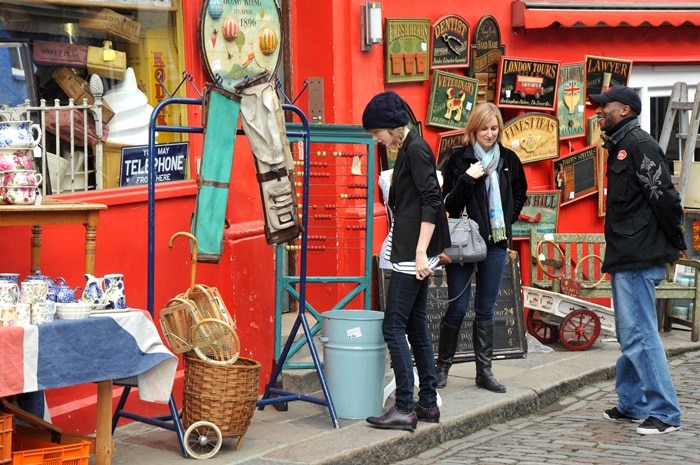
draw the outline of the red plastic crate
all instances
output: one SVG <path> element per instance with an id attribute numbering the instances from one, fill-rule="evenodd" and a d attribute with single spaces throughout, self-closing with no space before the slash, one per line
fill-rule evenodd
<path id="1" fill-rule="evenodd" d="M 70 444 L 60 445 L 32 438 L 16 436 L 13 441 L 12 465 L 89 465 L 90 451 L 90 442 L 84 441 L 74 444 Z"/>
<path id="2" fill-rule="evenodd" d="M 12 442 L 13 420 L 13 415 L 11 414 L 0 413 L 0 464 L 10 464 L 12 461 Z"/>

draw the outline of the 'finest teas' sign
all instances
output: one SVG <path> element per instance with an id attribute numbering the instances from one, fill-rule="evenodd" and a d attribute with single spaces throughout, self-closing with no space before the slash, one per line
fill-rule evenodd
<path id="1" fill-rule="evenodd" d="M 156 183 L 186 180 L 187 176 L 188 160 L 188 142 L 155 145 L 156 151 L 154 160 L 156 172 Z M 148 146 L 122 147 L 120 186 L 131 186 L 148 184 Z"/>

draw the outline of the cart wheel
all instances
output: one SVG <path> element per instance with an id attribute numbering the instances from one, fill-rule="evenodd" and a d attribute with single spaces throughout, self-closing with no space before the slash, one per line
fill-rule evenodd
<path id="1" fill-rule="evenodd" d="M 212 457 L 218 452 L 222 445 L 222 434 L 220 430 L 215 424 L 205 421 L 198 421 L 189 426 L 185 432 L 184 436 L 185 442 L 185 449 L 190 456 L 196 459 L 207 459 Z"/>
<path id="2" fill-rule="evenodd" d="M 564 319 L 559 330 L 561 343 L 569 350 L 576 351 L 586 350 L 593 345 L 599 335 L 601 330 L 601 326 L 599 318 L 595 313 L 587 309 L 580 309 L 570 312 Z"/>
<path id="3" fill-rule="evenodd" d="M 528 312 L 526 322 L 528 332 L 540 342 L 546 344 L 556 342 L 559 337 L 559 329 L 558 327 L 544 322 L 541 318 L 539 311 L 528 309 Z"/>

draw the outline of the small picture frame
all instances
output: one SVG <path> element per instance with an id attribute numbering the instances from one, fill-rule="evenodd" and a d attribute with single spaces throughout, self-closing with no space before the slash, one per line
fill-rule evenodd
<path id="1" fill-rule="evenodd" d="M 561 206 L 571 203 L 584 197 L 598 193 L 598 145 L 590 145 L 559 159 L 554 161 L 554 185 L 561 193 L 562 197 Z"/>

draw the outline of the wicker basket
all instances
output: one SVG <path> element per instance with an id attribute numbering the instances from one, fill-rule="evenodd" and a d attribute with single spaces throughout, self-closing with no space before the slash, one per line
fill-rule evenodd
<path id="1" fill-rule="evenodd" d="M 193 356 L 187 356 L 184 377 L 184 390 L 182 416 L 183 427 L 187 428 L 195 422 L 204 420 L 213 423 L 220 429 L 223 437 L 240 438 L 236 447 L 238 450 L 241 441 L 249 426 L 253 416 L 258 398 L 261 366 L 259 362 L 241 357 L 233 365 L 216 365 L 205 362 Z"/>

